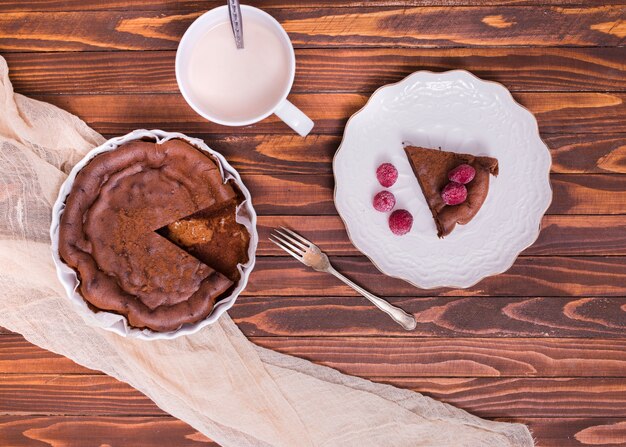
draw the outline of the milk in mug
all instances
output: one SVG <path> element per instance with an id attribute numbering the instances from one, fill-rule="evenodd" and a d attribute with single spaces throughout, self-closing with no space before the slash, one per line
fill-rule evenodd
<path id="1" fill-rule="evenodd" d="M 230 22 L 222 22 L 207 30 L 205 34 L 198 39 L 190 54 L 188 77 L 189 93 L 198 105 L 224 121 L 246 121 L 267 113 L 281 100 L 286 85 L 290 83 L 290 50 L 276 30 L 252 18 L 244 21 L 244 49 L 237 49 Z"/>

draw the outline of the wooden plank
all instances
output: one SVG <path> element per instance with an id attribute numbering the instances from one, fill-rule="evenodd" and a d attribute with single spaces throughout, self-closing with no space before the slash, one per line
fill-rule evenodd
<path id="1" fill-rule="evenodd" d="M 605 135 L 601 137 L 597 135 L 552 135 L 544 137 L 544 141 L 552 150 L 552 171 L 559 173 L 626 173 L 626 135 Z"/>
<path id="2" fill-rule="evenodd" d="M 244 182 L 254 196 L 253 203 L 258 214 L 287 214 L 294 215 L 303 214 L 312 215 L 336 213 L 333 200 L 333 180 L 331 176 L 241 176 Z"/>
<path id="3" fill-rule="evenodd" d="M 339 370 L 348 374 L 371 378 L 383 376 L 406 377 L 538 377 L 626 377 L 626 340 L 591 340 L 553 339 L 444 339 L 350 338 L 346 337 L 330 338 L 265 337 L 261 338 L 250 338 L 253 342 L 270 349 L 310 360 Z"/>
<path id="4" fill-rule="evenodd" d="M 626 255 L 626 215 L 606 216 L 548 215 L 543 218 L 541 232 L 536 242 L 521 254 L 524 255 L 572 256 L 591 255 L 595 256 Z M 273 229 L 282 226 L 294 229 L 313 241 L 329 255 L 351 256 L 361 254 L 350 242 L 343 222 L 339 216 L 308 216 L 305 220 L 300 216 L 278 215 L 280 216 L 260 216 L 258 220 L 259 242 L 257 254 L 263 256 L 283 255 L 282 250 L 268 240 L 268 236 Z"/>
<path id="5" fill-rule="evenodd" d="M 622 6 L 583 9 L 554 7 L 550 8 L 497 7 L 491 8 L 412 8 L 369 10 L 364 12 L 354 9 L 336 12 L 331 10 L 301 11 L 284 18 L 283 24 L 296 44 L 313 47 L 321 41 L 331 46 L 378 46 L 386 44 L 396 46 L 416 47 L 481 46 L 586 46 L 590 45 L 611 46 L 622 44 L 624 37 L 623 20 L 624 10 Z"/>
<path id="6" fill-rule="evenodd" d="M 407 378 L 383 378 L 376 381 L 412 390 L 464 409 L 485 418 L 507 417 L 626 417 L 626 382 L 620 378 Z M 165 416 L 166 414 L 149 399 L 131 386 L 105 375 L 39 375 L 12 374 L 0 376 L 0 413 L 7 415 L 48 415 Z"/>
<path id="7" fill-rule="evenodd" d="M 348 336 L 441 337 L 477 337 L 489 338 L 512 337 L 535 337 L 620 338 L 624 336 L 626 298 L 620 297 L 571 298 L 567 297 L 417 297 L 392 298 L 395 302 L 416 316 L 418 324 L 414 331 L 406 332 L 361 297 L 341 297 L 241 296 L 229 314 L 246 336 L 294 336 L 307 337 Z M 21 343 L 13 346 L 8 342 L 3 345 L 5 361 L 10 361 L 13 354 L 18 353 L 15 361 L 20 361 Z M 47 362 L 49 357 L 46 353 L 34 352 L 31 356 L 40 355 Z M 14 366 L 18 372 L 20 364 Z M 66 367 L 61 360 L 61 368 Z"/>
<path id="8" fill-rule="evenodd" d="M 622 419 L 600 418 L 535 418 L 499 419 L 503 421 L 524 423 L 528 425 L 539 447 L 582 447 L 586 446 L 603 447 L 610 447 L 623 446 L 623 442 L 626 437 L 626 422 Z"/>
<path id="9" fill-rule="evenodd" d="M 94 372 L 79 365 L 67 358 L 43 349 L 26 341 L 21 335 L 11 333 L 0 335 L 0 373 L 47 373 L 78 374 L 87 374 Z"/>
<path id="10" fill-rule="evenodd" d="M 127 384 L 107 375 L 56 375 L 0 374 L 0 414 L 63 415 L 97 415 L 162 416 L 167 414 L 161 410 L 147 397 Z"/>
<path id="11" fill-rule="evenodd" d="M 376 337 L 250 337 L 251 341 L 266 348 L 303 358 L 337 369 L 348 374 L 371 378 L 384 377 L 604 377 L 626 378 L 626 339 L 526 338 L 414 338 Z M 12 374 L 38 373 L 45 372 L 49 374 L 84 373 L 88 371 L 73 364 L 68 360 L 63 363 L 54 360 L 59 356 L 32 345 L 16 334 L 0 335 L 0 373 Z M 5 344 L 9 344 L 11 349 L 4 349 Z"/>
<path id="12" fill-rule="evenodd" d="M 88 11 L 93 10 L 145 11 L 158 10 L 183 11 L 206 10 L 223 5 L 222 1 L 216 0 L 135 0 L 131 2 L 119 0 L 109 0 L 105 3 L 100 0 L 4 0 L 0 5 L 0 12 Z M 353 7 L 366 8 L 370 7 L 411 6 L 485 6 L 520 5 L 537 6 L 537 2 L 532 0 L 340 0 L 300 0 L 296 2 L 285 0 L 247 0 L 246 4 L 262 8 L 276 7 L 285 8 L 298 8 L 329 7 L 338 8 Z M 570 6 L 591 7 L 615 4 L 619 4 L 624 0 L 542 0 L 541 5 Z"/>
<path id="13" fill-rule="evenodd" d="M 78 416 L 68 417 L 60 417 L 0 416 L 0 434 L 5 435 L 13 447 L 41 447 L 50 445 L 49 440 L 56 443 L 61 442 L 64 447 L 83 447 L 88 443 L 96 445 L 100 440 L 111 446 L 126 445 L 128 439 L 133 439 L 133 446 L 142 447 L 151 447 L 161 442 L 182 447 L 197 446 L 218 447 L 218 444 L 212 443 L 183 422 L 170 417 L 155 418 L 89 417 Z M 513 420 L 506 421 L 525 423 L 529 425 L 539 446 L 546 447 L 616 446 L 625 436 L 625 424 L 622 419 L 599 418 L 520 418 Z M 65 437 L 68 433 L 73 434 L 72 438 Z"/>
<path id="14" fill-rule="evenodd" d="M 418 323 L 417 328 L 410 332 L 405 331 L 360 297 L 321 297 L 241 296 L 229 314 L 247 337 L 272 336 L 293 336 L 306 337 L 349 336 L 353 337 L 372 336 L 415 337 L 480 337 L 484 338 L 521 337 L 560 338 L 565 337 L 588 338 L 623 338 L 626 323 L 623 309 L 626 305 L 626 298 L 620 297 L 571 298 L 565 297 L 394 297 L 393 301 L 416 316 Z M 20 353 L 23 346 L 20 341 L 13 345 L 8 339 L 3 346 L 3 361 L 11 361 L 14 354 L 16 362 L 23 358 Z M 33 351 L 29 359 L 34 360 L 37 355 L 42 355 L 45 363 L 50 361 L 49 354 Z M 61 371 L 68 366 L 59 357 Z M 20 364 L 16 363 L 14 371 L 19 372 Z M 0 327 L 0 333 L 12 334 Z M 87 370 L 79 369 L 70 371 L 81 373 Z"/>
<path id="15" fill-rule="evenodd" d="M 510 297 L 427 297 L 393 298 L 395 303 L 414 315 L 418 323 L 415 331 L 407 332 L 361 297 L 256 297 L 242 296 L 228 313 L 247 336 L 376 336 L 413 337 L 543 337 L 620 338 L 624 336 L 626 325 L 626 298 Z"/>
<path id="16" fill-rule="evenodd" d="M 153 447 L 160 444 L 181 447 L 219 447 L 183 422 L 171 417 L 118 417 L 96 416 L 23 416 L 0 416 L 0 435 L 13 447 L 47 447 L 51 445 L 67 447 L 84 447 L 88 445 L 109 445 L 114 447 L 127 445 L 131 438 L 133 447 Z M 528 424 L 539 447 L 617 447 L 626 436 L 626 422 L 621 418 L 600 417 L 596 418 L 502 418 L 498 420 Z"/>
<path id="17" fill-rule="evenodd" d="M 291 175 L 244 175 L 243 180 L 254 196 L 254 205 L 257 212 L 262 215 L 320 215 L 337 214 L 333 199 L 334 193 L 334 182 L 331 176 L 323 175 L 313 176 Z M 547 214 L 604 214 L 613 215 L 626 214 L 626 175 L 567 175 L 553 174 L 551 178 L 553 193 L 553 200 Z"/>
<path id="18" fill-rule="evenodd" d="M 397 297 L 432 296 L 604 296 L 626 296 L 626 257 L 520 257 L 506 273 L 486 278 L 474 286 L 466 289 L 419 289 L 402 280 L 383 275 L 367 258 L 363 257 L 333 257 L 332 262 L 337 269 L 373 293 L 383 296 Z M 244 294 L 254 296 L 359 296 L 354 291 L 330 275 L 314 271 L 301 265 L 290 256 L 269 258 L 265 257 L 258 258 Z"/>
<path id="19" fill-rule="evenodd" d="M 231 136 L 193 133 L 192 136 L 205 140 L 208 145 L 221 153 L 243 174 L 296 174 L 315 175 L 332 173 L 332 159 L 341 141 L 340 136 L 313 134 L 304 141 L 297 134 L 235 135 Z M 626 174 L 626 134 L 593 134 L 545 135 L 544 140 L 551 151 L 553 164 L 551 169 L 553 173 L 583 174 L 596 173 L 615 173 Z M 106 139 L 117 136 L 113 134 L 105 134 Z"/>
<path id="20" fill-rule="evenodd" d="M 626 176 L 614 175 L 609 176 L 601 175 L 552 175 L 551 180 L 553 191 L 553 201 L 547 213 L 560 214 L 622 214 L 626 209 L 626 202 L 622 201 L 626 199 Z M 589 200 L 596 202 L 592 204 L 583 203 Z"/>
<path id="21" fill-rule="evenodd" d="M 503 414 L 510 415 L 504 417 L 623 417 L 626 410 L 626 381 L 622 378 L 580 379 L 576 378 L 536 379 L 517 378 L 507 379 L 479 378 L 413 378 L 403 379 L 392 378 L 378 380 L 398 387 L 411 389 L 440 401 L 451 404 L 484 418 L 499 418 Z"/>
<path id="22" fill-rule="evenodd" d="M 36 99 L 52 103 L 79 116 L 100 133 L 119 135 L 138 128 L 159 128 L 172 131 L 227 135 L 233 133 L 231 128 L 208 122 L 194 112 L 179 94 L 98 95 L 31 95 Z M 531 93 L 517 92 L 514 97 L 537 117 L 542 134 L 572 134 L 611 133 L 623 131 L 623 123 L 626 118 L 626 93 Z M 314 134 L 341 134 L 348 118 L 362 107 L 368 99 L 367 95 L 347 93 L 343 94 L 320 93 L 316 94 L 293 94 L 289 98 L 315 121 Z M 288 133 L 289 128 L 276 117 L 272 116 L 257 124 L 236 129 L 238 134 Z"/>
<path id="23" fill-rule="evenodd" d="M 623 216 L 544 216 L 542 223 L 542 229 L 538 239 L 533 245 L 523 252 L 522 254 L 531 255 L 623 255 L 626 247 L 623 243 L 626 233 L 626 221 Z"/>
<path id="24" fill-rule="evenodd" d="M 592 8 L 495 6 L 473 7 L 401 7 L 379 8 L 267 8 L 266 10 L 282 23 L 297 47 L 384 46 L 401 47 L 543 46 L 617 46 L 623 43 L 625 32 L 623 22 L 624 6 L 604 6 Z M 0 15 L 0 51 L 156 50 L 175 49 L 184 31 L 203 11 L 133 11 L 39 12 L 7 13 Z"/>
<path id="25" fill-rule="evenodd" d="M 418 70 L 442 71 L 462 68 L 473 72 L 481 78 L 502 83 L 512 91 L 626 91 L 626 47 L 613 48 L 525 48 L 373 49 L 367 48 L 297 49 L 297 74 L 292 91 L 296 93 L 315 92 L 372 92 L 381 85 L 396 82 Z M 174 69 L 175 51 L 128 52 L 121 51 L 100 54 L 91 52 L 27 53 L 6 53 L 14 88 L 26 94 L 69 94 L 178 92 Z"/>
<path id="26" fill-rule="evenodd" d="M 300 174 L 309 175 L 332 174 L 332 159 L 341 141 L 341 137 L 328 135 L 311 134 L 304 139 L 295 133 L 286 134 L 240 135 L 236 133 L 229 135 L 192 134 L 192 136 L 203 139 L 210 147 L 222 153 L 235 168 L 242 174 Z M 605 153 L 614 154 L 614 150 L 605 146 Z M 116 136 L 107 133 L 106 138 Z M 572 147 L 572 151 L 581 153 L 576 149 Z"/>
<path id="27" fill-rule="evenodd" d="M 151 417 L 61 416 L 14 416 L 0 415 L 0 439 L 6 447 L 70 447 L 103 446 L 118 447 L 122 446 L 143 447 L 165 446 L 188 447 L 220 447 L 217 443 L 212 442 L 187 424 L 172 417 Z"/>

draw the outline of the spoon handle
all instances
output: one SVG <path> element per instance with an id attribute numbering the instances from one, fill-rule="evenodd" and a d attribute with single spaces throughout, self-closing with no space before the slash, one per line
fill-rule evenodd
<path id="1" fill-rule="evenodd" d="M 233 32 L 237 49 L 244 49 L 243 34 L 243 29 L 241 9 L 239 0 L 228 0 L 228 6 L 230 19 Z"/>

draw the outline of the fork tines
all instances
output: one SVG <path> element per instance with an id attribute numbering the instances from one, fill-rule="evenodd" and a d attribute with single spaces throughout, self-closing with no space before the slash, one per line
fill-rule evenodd
<path id="1" fill-rule="evenodd" d="M 286 252 L 300 261 L 305 253 L 312 245 L 308 240 L 296 233 L 284 227 L 280 227 L 280 229 L 274 229 L 274 233 L 269 236 L 270 241 L 271 241 Z"/>

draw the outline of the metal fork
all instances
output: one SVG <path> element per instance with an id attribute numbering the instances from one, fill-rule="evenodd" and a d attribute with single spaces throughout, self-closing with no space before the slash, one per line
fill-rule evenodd
<path id="1" fill-rule="evenodd" d="M 358 292 L 370 301 L 379 309 L 386 313 L 406 330 L 414 330 L 417 324 L 415 318 L 401 309 L 390 304 L 379 297 L 374 295 L 356 284 L 335 270 L 329 261 L 327 255 L 320 250 L 317 246 L 295 232 L 284 227 L 280 229 L 275 229 L 273 234 L 269 236 L 270 241 L 301 262 L 317 271 L 326 272 L 331 274 Z"/>

